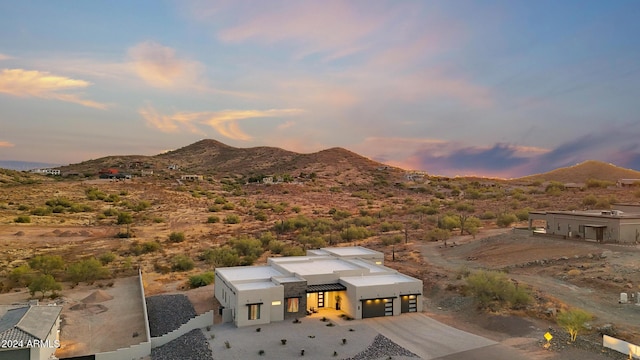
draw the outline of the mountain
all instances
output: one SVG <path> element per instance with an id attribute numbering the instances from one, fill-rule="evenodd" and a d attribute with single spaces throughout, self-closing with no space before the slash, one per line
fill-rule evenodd
<path id="1" fill-rule="evenodd" d="M 590 179 L 595 179 L 615 182 L 619 179 L 640 179 L 640 171 L 624 168 L 608 163 L 590 160 L 572 166 L 556 169 L 546 173 L 527 176 L 514 180 L 519 181 L 557 181 L 565 183 L 584 183 Z"/>
<path id="2" fill-rule="evenodd" d="M 205 139 L 190 145 L 168 152 L 152 156 L 131 155 L 127 156 L 110 156 L 61 167 L 62 172 L 75 172 L 85 174 L 94 174 L 104 168 L 118 168 L 123 172 L 135 172 L 139 169 L 153 169 L 156 174 L 170 174 L 168 167 L 176 164 L 181 174 L 194 174 L 211 175 L 217 177 L 285 174 L 294 175 L 317 173 L 319 179 L 329 179 L 339 183 L 347 184 L 352 183 L 356 184 L 370 182 L 382 173 L 378 169 L 384 165 L 342 148 L 332 148 L 309 154 L 302 154 L 275 147 L 236 148 L 211 139 Z M 400 175 L 405 172 L 399 168 L 387 167 L 386 174 Z"/>
<path id="3" fill-rule="evenodd" d="M 35 169 L 48 168 L 52 168 L 60 166 L 59 164 L 55 164 L 35 162 L 15 161 L 0 161 L 0 168 L 12 170 L 22 171 Z"/>

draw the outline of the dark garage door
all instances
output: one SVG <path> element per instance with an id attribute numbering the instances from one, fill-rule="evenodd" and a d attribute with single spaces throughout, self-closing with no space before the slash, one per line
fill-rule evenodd
<path id="1" fill-rule="evenodd" d="M 10 350 L 0 351 L 0 359 L 5 360 L 30 360 L 30 353 L 29 349 L 21 349 L 17 350 Z"/>
<path id="2" fill-rule="evenodd" d="M 362 300 L 362 318 L 368 318 L 386 316 L 393 316 L 393 298 L 380 298 L 376 299 Z"/>
<path id="3" fill-rule="evenodd" d="M 417 312 L 417 295 L 402 295 L 401 298 L 401 313 Z"/>

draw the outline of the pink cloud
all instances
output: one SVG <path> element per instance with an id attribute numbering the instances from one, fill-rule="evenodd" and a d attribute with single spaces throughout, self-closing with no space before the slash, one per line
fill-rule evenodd
<path id="1" fill-rule="evenodd" d="M 241 140 L 245 141 L 252 140 L 252 137 L 246 133 L 239 127 L 238 122 L 245 119 L 266 118 L 277 118 L 293 116 L 301 114 L 304 111 L 300 109 L 280 109 L 258 110 L 227 110 L 207 112 L 177 112 L 173 114 L 167 115 L 160 113 L 150 106 L 139 109 L 139 113 L 146 121 L 149 126 L 157 129 L 163 132 L 179 132 L 184 128 L 190 132 L 206 135 L 203 129 L 209 127 L 214 129 L 221 135 L 234 140 Z"/>
<path id="2" fill-rule="evenodd" d="M 134 70 L 137 75 L 152 86 L 163 88 L 168 88 L 187 85 L 192 86 L 196 84 L 199 76 L 202 72 L 204 67 L 199 62 L 181 58 L 178 57 L 175 49 L 151 41 L 147 41 L 135 45 L 128 50 L 128 55 L 132 61 L 132 65 Z"/>
<path id="3" fill-rule="evenodd" d="M 52 99 L 74 103 L 89 107 L 100 109 L 106 109 L 108 105 L 85 99 L 79 96 L 81 95 L 64 92 L 71 90 L 85 88 L 91 85 L 89 82 L 56 75 L 52 75 L 47 72 L 36 71 L 32 71 L 21 69 L 4 69 L 0 74 L 0 93 L 21 97 L 36 97 L 48 99 Z"/>
<path id="4" fill-rule="evenodd" d="M 0 147 L 14 147 L 15 145 L 15 144 L 5 141 L 0 141 Z"/>

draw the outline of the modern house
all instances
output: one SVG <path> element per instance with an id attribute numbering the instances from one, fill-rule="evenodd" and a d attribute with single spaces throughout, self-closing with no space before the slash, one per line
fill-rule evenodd
<path id="1" fill-rule="evenodd" d="M 17 305 L 15 306 L 0 306 L 0 341 L 2 345 L 0 349 L 0 359 L 7 360 L 43 360 L 50 359 L 59 346 L 59 334 L 61 306 L 29 305 Z"/>
<path id="2" fill-rule="evenodd" d="M 549 234 L 569 238 L 577 238 L 601 242 L 629 243 L 634 244 L 640 242 L 640 206 L 628 204 L 613 204 L 614 210 L 561 211 L 533 211 L 529 213 L 529 229 L 533 230 L 533 221 L 542 220 L 546 221 L 545 232 Z"/>
<path id="3" fill-rule="evenodd" d="M 392 316 L 407 312 L 422 312 L 422 296 L 423 284 L 421 280 L 402 274 L 383 265 L 384 257 L 382 253 L 362 247 L 335 247 L 308 251 L 306 256 L 269 258 L 266 265 L 260 266 L 216 268 L 215 297 L 222 304 L 221 314 L 224 322 L 234 322 L 237 327 L 264 324 L 285 319 L 304 317 L 307 313 L 325 308 L 331 308 L 342 311 L 347 315 L 355 319 L 383 316 Z"/>
<path id="4" fill-rule="evenodd" d="M 204 176 L 202 175 L 182 175 L 181 178 L 181 180 L 195 181 L 200 181 L 204 179 Z"/>

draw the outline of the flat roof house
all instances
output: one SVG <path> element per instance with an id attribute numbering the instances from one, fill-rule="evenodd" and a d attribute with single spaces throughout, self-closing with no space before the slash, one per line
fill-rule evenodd
<path id="1" fill-rule="evenodd" d="M 0 348 L 0 359 L 7 360 L 43 360 L 50 359 L 59 345 L 59 331 L 61 306 L 31 305 L 16 306 L 0 306 L 0 340 L 3 344 Z"/>
<path id="2" fill-rule="evenodd" d="M 628 204 L 613 204 L 614 210 L 561 211 L 533 211 L 529 213 L 529 229 L 532 229 L 533 220 L 546 220 L 545 233 L 568 238 L 578 238 L 600 242 L 609 242 L 633 244 L 640 242 L 640 206 Z"/>
<path id="3" fill-rule="evenodd" d="M 215 296 L 223 307 L 222 312 L 223 322 L 234 322 L 238 327 L 263 324 L 286 319 L 304 317 L 308 311 L 325 308 L 332 308 L 339 310 L 356 319 L 383 316 L 392 316 L 407 312 L 422 312 L 422 281 L 400 273 L 383 265 L 384 257 L 382 253 L 362 247 L 336 247 L 308 251 L 306 256 L 269 258 L 267 264 L 262 266 L 216 268 Z"/>

